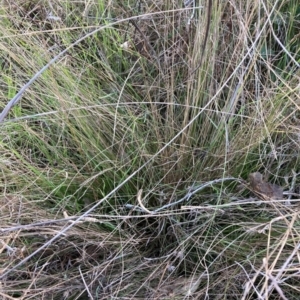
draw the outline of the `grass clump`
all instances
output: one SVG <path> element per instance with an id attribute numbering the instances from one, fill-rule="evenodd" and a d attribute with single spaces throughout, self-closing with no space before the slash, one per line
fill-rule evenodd
<path id="1" fill-rule="evenodd" d="M 299 246 L 298 225 L 299 153 L 299 5 L 296 1 L 254 2 L 200 2 L 199 7 L 185 1 L 184 7 L 177 1 L 133 1 L 121 2 L 89 1 L 82 3 L 69 0 L 64 2 L 56 1 L 6 2 L 1 9 L 1 89 L 0 100 L 2 107 L 40 70 L 54 57 L 58 57 L 25 91 L 20 101 L 11 109 L 1 125 L 1 234 L 1 296 L 6 299 L 204 299 L 208 296 L 213 299 L 297 299 L 299 292 L 297 250 Z M 254 197 L 246 178 L 253 172 L 262 172 L 266 181 L 278 184 L 285 189 L 284 200 L 264 200 Z M 57 56 L 68 47 L 63 56 Z"/>

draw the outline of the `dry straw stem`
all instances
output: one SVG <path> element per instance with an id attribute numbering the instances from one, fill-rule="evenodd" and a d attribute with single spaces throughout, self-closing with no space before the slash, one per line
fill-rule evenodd
<path id="1" fill-rule="evenodd" d="M 84 213 L 78 217 L 76 221 L 62 229 L 61 231 L 40 247 L 18 263 L 13 267 L 5 271 L 1 274 L 0 279 L 4 278 L 11 272 L 21 266 L 60 237 L 67 231 L 74 226 L 77 222 L 81 221 L 100 205 L 106 201 L 113 195 L 123 186 L 133 178 L 151 162 L 167 149 L 173 142 L 185 132 L 213 102 L 223 90 L 241 67 L 249 57 L 252 58 L 252 52 L 255 48 L 257 43 L 265 29 L 268 23 L 265 23 L 256 37 L 253 43 L 227 79 L 217 90 L 214 96 L 187 122 L 185 126 L 158 151 L 147 161 L 144 163 L 135 171 L 116 187 L 112 190 L 103 198 L 98 200 L 96 204 L 94 205 Z M 79 39 L 68 47 L 54 58 L 37 73 L 35 75 L 8 104 L 0 116 L 0 122 L 2 122 L 12 106 L 17 103 L 24 92 L 38 77 L 41 74 L 60 57 L 73 47 L 88 37 L 104 29 L 120 23 L 141 17 L 141 15 L 132 17 L 117 21 L 108 25 L 103 26 L 95 30 L 83 37 Z M 162 13 L 180 11 L 181 10 L 173 10 L 155 13 L 145 14 L 145 16 L 151 16 Z M 272 14 L 279 0 L 277 0 L 269 14 Z"/>
<path id="2" fill-rule="evenodd" d="M 93 299 L 93 297 L 88 286 L 86 282 L 83 274 L 82 273 L 81 268 L 79 265 L 79 270 L 81 277 L 82 281 L 84 284 L 86 290 L 89 296 L 89 298 Z"/>
<path id="3" fill-rule="evenodd" d="M 140 206 L 144 212 L 145 211 L 147 213 L 152 214 L 152 212 L 147 209 L 144 205 L 141 198 L 142 197 L 142 193 L 143 191 L 141 188 L 138 192 L 137 196 L 137 200 L 140 205 Z"/>

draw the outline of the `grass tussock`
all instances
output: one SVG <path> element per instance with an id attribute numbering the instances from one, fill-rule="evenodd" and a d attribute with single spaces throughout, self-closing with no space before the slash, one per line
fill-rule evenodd
<path id="1" fill-rule="evenodd" d="M 1 241 L 0 248 L 0 294 L 2 299 L 272 299 L 298 299 L 300 291 L 299 278 L 299 229 L 298 211 L 300 188 L 299 171 L 300 107 L 299 39 L 300 7 L 297 1 L 197 1 L 164 1 L 18 1 L 4 1 L 1 7 L 0 80 L 0 101 L 2 109 L 51 59 L 56 58 L 24 91 L 21 98 L 10 108 L 1 125 L 0 162 L 1 175 L 0 220 Z M 284 199 L 277 200 L 254 197 L 253 188 L 247 182 L 248 174 L 261 171 L 266 181 L 279 185 L 285 190 Z"/>

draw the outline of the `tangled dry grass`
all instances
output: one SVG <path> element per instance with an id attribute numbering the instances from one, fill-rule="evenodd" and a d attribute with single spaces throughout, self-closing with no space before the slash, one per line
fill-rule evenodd
<path id="1" fill-rule="evenodd" d="M 299 3 L 291 1 L 218 1 L 134 1 L 44 1 L 20 1 L 1 1 L 1 80 L 0 102 L 3 107 L 19 92 L 21 97 L 2 116 L 0 154 L 1 183 L 0 212 L 0 296 L 4 299 L 273 299 L 299 299 L 299 177 L 299 91 L 300 87 L 299 64 Z M 284 191 L 284 199 L 260 200 L 252 193 L 247 181 L 248 174 L 261 171 L 267 181 L 281 186 Z"/>

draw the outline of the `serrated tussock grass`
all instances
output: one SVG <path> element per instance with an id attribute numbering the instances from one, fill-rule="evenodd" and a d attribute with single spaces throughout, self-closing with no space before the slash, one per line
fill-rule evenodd
<path id="1" fill-rule="evenodd" d="M 233 1 L 229 2 L 199 1 L 195 6 L 187 1 L 84 1 L 52 1 L 44 2 L 4 1 L 1 10 L 1 56 L 0 99 L 2 108 L 39 70 L 68 46 L 100 27 L 98 31 L 72 47 L 32 83 L 1 124 L 0 165 L 2 175 L 0 205 L 1 239 L 0 252 L 1 278 L 0 295 L 5 299 L 207 299 L 299 299 L 297 250 L 299 246 L 298 226 L 299 160 L 299 43 L 300 9 L 297 1 Z M 253 194 L 247 182 L 248 174 L 261 171 L 266 181 L 282 186 L 285 192 L 283 201 L 263 200 Z"/>

